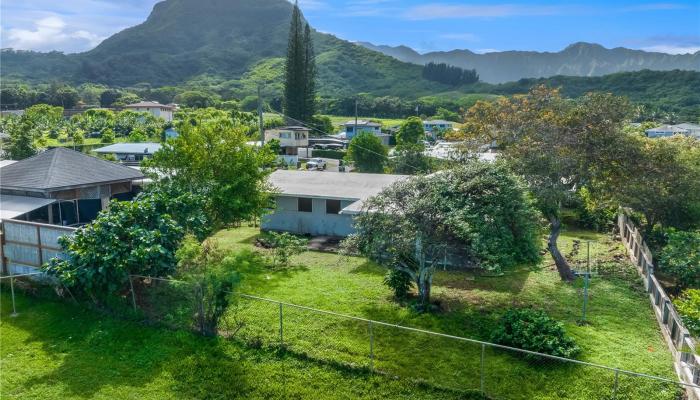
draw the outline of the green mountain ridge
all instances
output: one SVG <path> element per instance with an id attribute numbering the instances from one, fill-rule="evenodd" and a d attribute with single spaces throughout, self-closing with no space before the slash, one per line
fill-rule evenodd
<path id="1" fill-rule="evenodd" d="M 284 0 L 167 0 L 156 4 L 145 22 L 112 35 L 92 50 L 79 54 L 46 53 L 6 50 L 2 51 L 2 70 L 5 79 L 26 81 L 32 83 L 60 80 L 72 83 L 94 82 L 114 86 L 131 86 L 145 83 L 153 86 L 176 85 L 205 76 L 221 81 L 238 79 L 264 60 L 285 55 L 292 4 Z M 425 80 L 421 76 L 421 68 L 324 33 L 314 31 L 314 43 L 317 55 L 320 95 L 335 95 L 366 92 L 378 95 L 394 94 L 421 95 L 447 90 L 446 86 Z"/>

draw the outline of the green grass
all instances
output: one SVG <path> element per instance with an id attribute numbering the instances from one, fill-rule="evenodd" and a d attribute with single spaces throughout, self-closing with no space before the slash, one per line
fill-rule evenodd
<path id="1" fill-rule="evenodd" d="M 9 317 L 11 306 L 8 293 L 5 289 L 0 298 L 0 398 L 7 399 L 229 399 L 236 398 L 259 399 L 480 399 L 480 395 L 438 389 L 404 380 L 398 380 L 329 363 L 319 363 L 290 352 L 284 353 L 247 347 L 222 339 L 206 339 L 184 331 L 174 331 L 112 318 L 69 304 L 18 296 L 19 317 Z"/>
<path id="2" fill-rule="evenodd" d="M 361 258 L 343 258 L 332 253 L 307 252 L 293 259 L 294 267 L 280 270 L 259 269 L 246 272 L 241 291 L 287 302 L 356 316 L 486 341 L 502 312 L 510 306 L 532 306 L 545 309 L 551 316 L 563 322 L 566 330 L 582 348 L 581 360 L 673 379 L 672 358 L 663 341 L 647 298 L 635 274 L 595 277 L 591 283 L 587 325 L 579 326 L 582 304 L 582 281 L 566 284 L 561 282 L 549 258 L 545 258 L 540 266 L 519 268 L 500 277 L 486 277 L 463 272 L 440 271 L 435 275 L 432 298 L 440 304 L 441 312 L 421 315 L 395 302 L 382 282 L 386 270 Z M 392 374 L 420 379 L 444 386 L 466 389 L 479 388 L 481 346 L 374 326 L 375 365 L 381 370 Z M 612 390 L 614 377 L 612 372 L 586 367 L 549 362 L 531 363 L 505 351 L 487 349 L 485 360 L 487 394 L 509 398 L 608 398 Z M 368 326 L 364 323 L 285 308 L 285 342 L 292 351 L 323 360 L 330 359 L 353 365 L 368 365 Z M 276 345 L 279 313 L 276 305 L 246 300 L 240 303 L 234 316 L 245 325 L 237 334 L 246 342 Z M 617 398 L 672 399 L 675 395 L 675 389 L 651 381 L 623 376 L 620 380 L 620 392 L 628 395 Z M 592 259 L 608 257 L 619 253 L 621 247 L 604 236 L 589 232 L 566 232 L 561 239 L 563 253 L 570 253 L 574 239 L 601 241 L 593 246 Z M 250 249 L 258 232 L 251 227 L 220 231 L 216 236 L 222 247 L 235 250 Z M 580 252 L 575 258 L 581 262 L 586 256 Z"/>

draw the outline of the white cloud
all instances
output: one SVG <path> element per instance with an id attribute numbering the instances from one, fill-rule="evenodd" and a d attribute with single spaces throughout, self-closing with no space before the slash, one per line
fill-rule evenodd
<path id="1" fill-rule="evenodd" d="M 694 53 L 700 51 L 700 45 L 696 46 L 688 46 L 669 44 L 658 44 L 653 46 L 642 47 L 641 50 L 652 52 L 658 52 L 670 54 L 683 54 Z"/>
<path id="2" fill-rule="evenodd" d="M 555 15 L 561 14 L 567 11 L 571 11 L 571 7 L 565 6 L 536 6 L 538 5 L 527 6 L 512 4 L 480 5 L 460 5 L 437 3 L 432 3 L 413 7 L 406 10 L 403 14 L 404 18 L 412 20 L 423 20 L 457 18 L 490 18 L 520 16 Z"/>
<path id="3" fill-rule="evenodd" d="M 59 48 L 69 52 L 81 51 L 94 47 L 105 38 L 85 30 L 72 30 L 68 28 L 66 23 L 62 18 L 55 16 L 49 16 L 35 21 L 33 28 L 28 29 L 16 28 L 8 29 L 5 33 L 6 38 L 3 41 L 3 47 L 9 47 L 17 49 L 45 51 L 52 50 Z"/>

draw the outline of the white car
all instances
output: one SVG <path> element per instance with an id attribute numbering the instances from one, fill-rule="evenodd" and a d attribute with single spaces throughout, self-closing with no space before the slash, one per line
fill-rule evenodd
<path id="1" fill-rule="evenodd" d="M 308 169 L 325 170 L 327 165 L 326 161 L 320 158 L 312 158 L 307 162 L 306 167 Z"/>

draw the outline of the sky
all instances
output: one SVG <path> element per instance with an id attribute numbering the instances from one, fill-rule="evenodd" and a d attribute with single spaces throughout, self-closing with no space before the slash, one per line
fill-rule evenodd
<path id="1" fill-rule="evenodd" d="M 436 1 L 400 0 L 298 0 L 304 14 L 315 29 L 352 41 L 367 41 L 375 44 L 406 45 L 420 52 L 460 49 L 469 49 L 479 53 L 510 50 L 559 51 L 571 43 L 586 42 L 598 43 L 608 48 L 623 47 L 676 54 L 700 51 L 700 0 L 658 1 L 619 1 L 585 0 L 564 2 L 560 1 L 476 1 L 440 0 Z M 111 34 L 144 21 L 158 0 L 0 0 L 0 46 L 6 48 L 45 51 L 57 50 L 69 53 L 85 51 L 94 47 Z"/>

